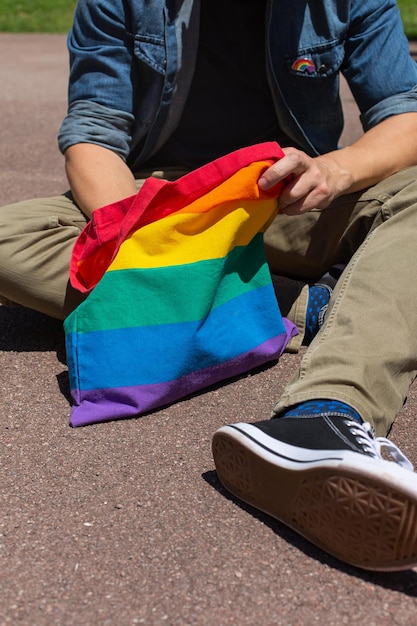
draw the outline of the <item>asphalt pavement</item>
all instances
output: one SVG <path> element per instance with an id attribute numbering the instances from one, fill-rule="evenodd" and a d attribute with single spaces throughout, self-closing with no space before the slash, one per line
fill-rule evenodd
<path id="1" fill-rule="evenodd" d="M 284 526 L 227 495 L 217 480 L 211 453 L 211 436 L 223 423 L 264 419 L 297 365 L 299 355 L 284 355 L 277 364 L 144 417 L 74 429 L 69 427 L 68 377 L 61 323 L 25 309 L 0 307 L 0 625 L 127 626 L 138 624 L 183 626 L 245 625 L 280 626 L 362 624 L 384 626 L 417 624 L 417 569 L 391 574 L 367 573 L 345 565 L 321 552 Z M 0 205 L 27 198 L 61 193 L 67 189 L 63 161 L 56 144 L 56 134 L 65 111 L 68 64 L 64 35 L 0 35 Z M 391 439 L 417 464 L 416 387 L 392 429 Z M 345 87 L 346 126 L 343 141 L 348 142 L 360 133 L 355 105 Z"/>

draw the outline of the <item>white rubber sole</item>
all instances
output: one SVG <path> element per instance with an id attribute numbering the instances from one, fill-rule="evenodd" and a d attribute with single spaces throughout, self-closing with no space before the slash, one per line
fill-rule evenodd
<path id="1" fill-rule="evenodd" d="M 363 569 L 386 571 L 404 570 L 417 565 L 417 474 L 404 469 L 395 463 L 348 451 L 311 451 L 290 446 L 276 440 L 249 424 L 237 424 L 220 428 L 213 437 L 213 456 L 220 481 L 232 494 L 289 526 L 326 552 L 347 563 Z"/>

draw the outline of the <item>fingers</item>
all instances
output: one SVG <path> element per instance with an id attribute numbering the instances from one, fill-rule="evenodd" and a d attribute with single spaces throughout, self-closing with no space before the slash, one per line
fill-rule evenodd
<path id="1" fill-rule="evenodd" d="M 326 173 L 315 159 L 294 148 L 286 148 L 284 157 L 264 172 L 258 183 L 260 188 L 265 191 L 272 188 L 281 181 L 285 181 L 285 187 L 280 193 L 278 202 L 280 211 L 289 215 L 295 215 L 307 212 L 315 208 L 326 208 L 332 199 L 332 191 Z"/>
<path id="2" fill-rule="evenodd" d="M 272 188 L 279 182 L 284 180 L 292 175 L 296 175 L 302 173 L 306 168 L 306 161 L 309 157 L 300 151 L 293 148 L 285 148 L 283 151 L 285 156 L 264 172 L 258 182 L 260 188 L 265 191 Z"/>
<path id="3" fill-rule="evenodd" d="M 279 205 L 280 211 L 290 215 L 294 215 L 307 212 L 313 209 L 320 209 L 327 208 L 333 196 L 326 180 L 318 169 L 314 171 L 309 171 L 309 175 L 303 175 L 296 178 L 290 183 L 286 185 L 279 197 Z"/>

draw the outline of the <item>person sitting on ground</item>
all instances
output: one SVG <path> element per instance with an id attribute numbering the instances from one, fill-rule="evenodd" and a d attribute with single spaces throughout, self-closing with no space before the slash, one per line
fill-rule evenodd
<path id="1" fill-rule="evenodd" d="M 384 439 L 406 398 L 417 369 L 417 292 L 408 276 L 416 258 L 417 182 L 417 74 L 394 0 L 295 0 L 285 5 L 277 0 L 152 0 L 79 0 L 68 42 L 70 57 L 69 107 L 58 136 L 71 191 L 67 195 L 18 203 L 0 209 L 0 292 L 3 302 L 14 302 L 62 319 L 80 302 L 80 295 L 67 284 L 73 243 L 95 209 L 132 195 L 149 175 L 170 180 L 238 148 L 266 141 L 277 141 L 286 155 L 263 174 L 258 185 L 266 191 L 284 179 L 288 183 L 279 198 L 279 213 L 265 235 L 265 248 L 282 310 L 300 329 L 287 348 L 295 353 L 303 343 L 310 344 L 295 375 L 274 408 L 273 418 L 252 425 L 247 414 L 239 425 L 226 425 L 213 435 L 213 453 L 218 474 L 225 487 L 244 500 L 289 525 L 318 546 L 346 562 L 369 569 L 403 569 L 417 564 L 417 544 L 414 530 L 417 507 L 417 478 L 399 450 Z M 339 93 L 340 74 L 344 74 L 359 108 L 364 134 L 351 145 L 338 149 L 344 121 Z M 389 446 L 398 463 L 382 460 L 382 447 Z"/>

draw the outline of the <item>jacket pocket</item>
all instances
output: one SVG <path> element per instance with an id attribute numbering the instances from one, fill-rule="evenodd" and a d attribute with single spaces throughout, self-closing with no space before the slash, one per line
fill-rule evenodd
<path id="1" fill-rule="evenodd" d="M 306 48 L 302 48 L 285 56 L 286 65 L 288 73 L 287 80 L 286 100 L 300 122 L 306 122 L 316 124 L 325 124 L 339 119 L 341 112 L 339 93 L 339 73 L 344 57 L 344 46 L 342 41 L 333 41 Z"/>
<path id="2" fill-rule="evenodd" d="M 159 74 L 161 75 L 165 75 L 166 67 L 166 59 L 164 39 L 156 36 L 143 35 L 137 34 L 134 38 L 134 54 L 137 59 Z"/>

